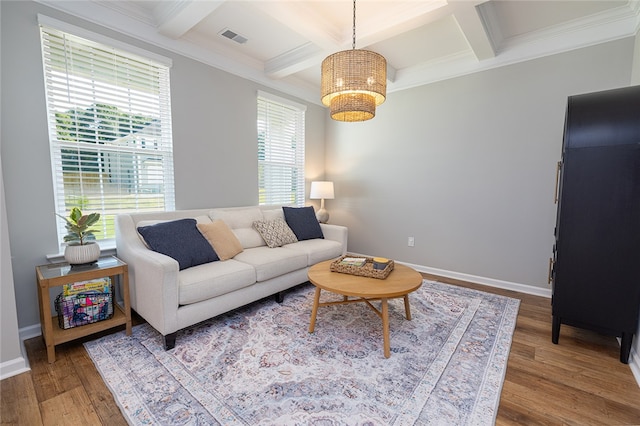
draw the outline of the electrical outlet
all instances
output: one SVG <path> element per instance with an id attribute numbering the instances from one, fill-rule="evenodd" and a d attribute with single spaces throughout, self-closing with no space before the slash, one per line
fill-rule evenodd
<path id="1" fill-rule="evenodd" d="M 408 237 L 408 246 L 410 247 L 414 247 L 415 243 L 414 237 Z"/>

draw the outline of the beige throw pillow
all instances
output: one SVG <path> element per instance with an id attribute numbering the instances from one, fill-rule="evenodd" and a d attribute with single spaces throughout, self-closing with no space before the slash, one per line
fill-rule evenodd
<path id="1" fill-rule="evenodd" d="M 291 229 L 283 219 L 273 219 L 275 220 L 261 221 L 257 221 L 253 222 L 253 226 L 261 235 L 268 247 L 272 248 L 279 247 L 286 244 L 294 243 L 298 241 L 295 235 Z"/>
<path id="2" fill-rule="evenodd" d="M 221 260 L 226 260 L 232 258 L 243 251 L 243 248 L 240 242 L 233 232 L 223 220 L 215 220 L 209 223 L 202 224 L 198 222 L 197 227 L 198 229 L 211 245 Z"/>

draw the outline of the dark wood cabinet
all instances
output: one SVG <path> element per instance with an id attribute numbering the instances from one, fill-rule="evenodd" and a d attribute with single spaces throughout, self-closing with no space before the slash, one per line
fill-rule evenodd
<path id="1" fill-rule="evenodd" d="M 561 323 L 621 337 L 620 361 L 627 364 L 633 337 L 637 330 L 640 311 L 640 86 L 631 87 L 568 97 L 558 193 L 558 205 L 554 252 L 552 310 L 553 314 L 552 341 L 558 344 Z"/>

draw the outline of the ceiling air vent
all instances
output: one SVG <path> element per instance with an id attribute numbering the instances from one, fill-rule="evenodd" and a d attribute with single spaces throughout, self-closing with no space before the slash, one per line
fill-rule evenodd
<path id="1" fill-rule="evenodd" d="M 218 33 L 221 35 L 240 44 L 243 44 L 247 42 L 247 38 L 244 37 L 228 29 L 226 29 Z"/>

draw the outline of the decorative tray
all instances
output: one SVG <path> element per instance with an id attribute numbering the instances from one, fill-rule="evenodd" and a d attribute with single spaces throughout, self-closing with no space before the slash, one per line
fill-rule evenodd
<path id="1" fill-rule="evenodd" d="M 330 271 L 335 272 L 380 279 L 385 279 L 391 272 L 394 268 L 394 261 L 390 260 L 385 268 L 380 270 L 373 267 L 373 258 L 369 257 L 355 256 L 346 254 L 342 256 L 334 261 L 330 264 Z M 346 257 L 357 257 L 367 259 L 363 266 L 351 265 L 346 265 L 341 263 Z"/>

